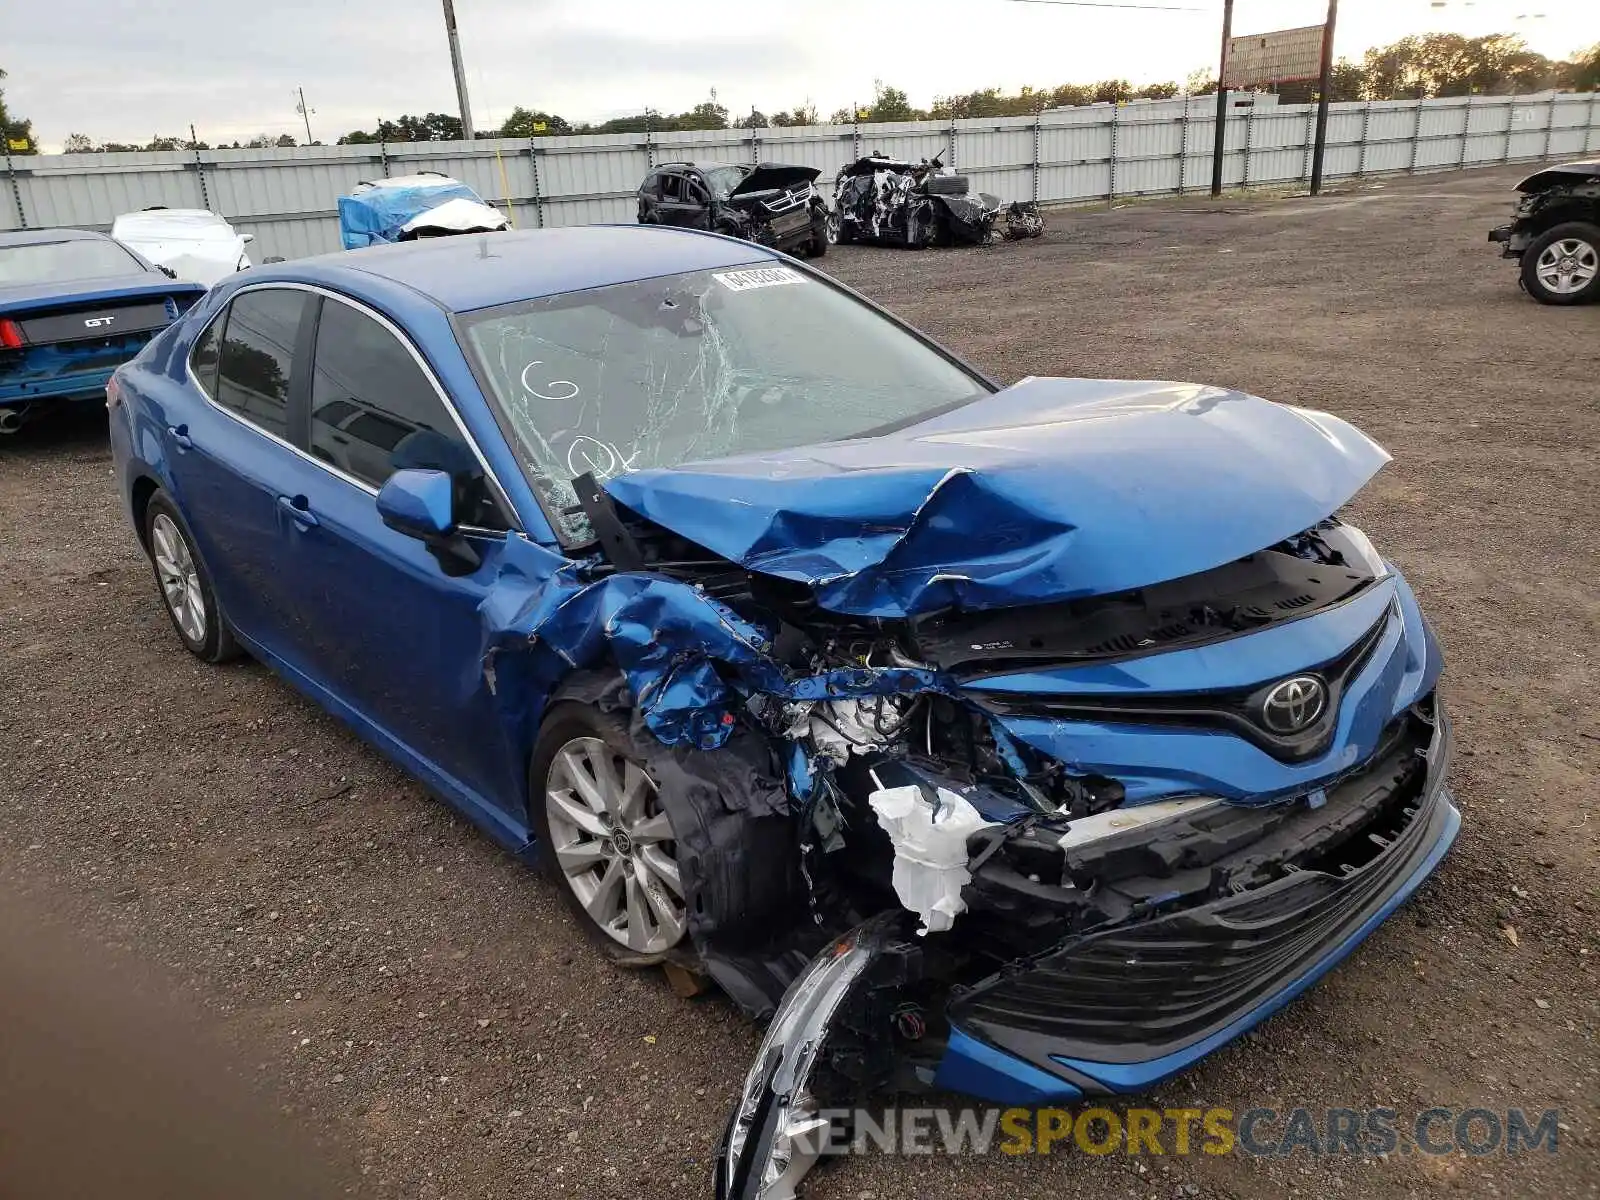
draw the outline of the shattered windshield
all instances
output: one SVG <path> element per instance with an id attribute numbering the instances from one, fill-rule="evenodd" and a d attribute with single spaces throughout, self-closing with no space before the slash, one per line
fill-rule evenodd
<path id="1" fill-rule="evenodd" d="M 850 295 L 793 268 L 777 265 L 687 273 L 517 303 L 460 317 L 465 345 L 511 431 L 518 458 L 569 539 L 589 536 L 583 517 L 565 512 L 577 504 L 571 480 L 588 471 L 601 480 L 634 470 L 846 439 L 953 407 L 987 393 L 986 384 Z"/>
<path id="2" fill-rule="evenodd" d="M 721 166 L 704 168 L 702 172 L 715 198 L 719 200 L 727 200 L 732 192 L 746 176 L 750 168 L 733 165 Z"/>

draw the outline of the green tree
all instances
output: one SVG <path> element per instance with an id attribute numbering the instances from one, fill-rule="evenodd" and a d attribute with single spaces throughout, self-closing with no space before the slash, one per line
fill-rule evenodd
<path id="1" fill-rule="evenodd" d="M 1331 102 L 1345 102 L 1361 100 L 1366 97 L 1366 73 L 1363 66 L 1348 59 L 1341 59 L 1332 68 L 1329 85 L 1329 97 Z"/>
<path id="2" fill-rule="evenodd" d="M 32 120 L 16 117 L 7 110 L 4 99 L 4 91 L 0 88 L 0 138 L 4 138 L 4 149 L 11 155 L 29 155 L 37 153 L 37 146 L 33 138 Z M 0 68 L 0 81 L 6 77 L 6 72 Z"/>
<path id="3" fill-rule="evenodd" d="M 867 119 L 875 122 L 910 121 L 926 118 L 927 114 L 913 108 L 910 104 L 906 93 L 902 90 L 884 85 L 879 80 L 874 87 L 874 100 L 868 111 Z"/>
<path id="4" fill-rule="evenodd" d="M 560 135 L 571 133 L 573 128 L 564 118 L 547 112 L 531 110 L 517 105 L 500 127 L 499 136 L 523 138 Z"/>
<path id="5" fill-rule="evenodd" d="M 68 154 L 93 152 L 97 149 L 89 137 L 82 133 L 73 132 L 69 134 L 63 145 L 63 152 Z"/>
<path id="6" fill-rule="evenodd" d="M 699 104 L 687 112 L 669 119 L 672 128 L 683 130 L 712 130 L 728 128 L 728 110 L 711 98 Z"/>
<path id="7" fill-rule="evenodd" d="M 1134 95 L 1133 87 L 1127 80 L 1115 79 L 1098 82 L 1093 89 L 1093 103 L 1117 103 L 1132 99 Z"/>
<path id="8" fill-rule="evenodd" d="M 1364 81 L 1362 94 L 1369 99 L 1413 99 L 1480 94 L 1514 94 L 1533 91 L 1555 84 L 1562 73 L 1548 58 L 1530 50 L 1518 35 L 1496 34 L 1470 38 L 1455 34 L 1412 35 L 1385 46 L 1370 48 L 1363 58 Z"/>
<path id="9" fill-rule="evenodd" d="M 1600 91 L 1600 42 L 1586 49 L 1578 51 L 1568 60 L 1558 66 L 1560 86 L 1577 92 L 1589 92 Z"/>
<path id="10" fill-rule="evenodd" d="M 787 112 L 777 112 L 772 118 L 772 125 L 782 127 L 808 126 L 822 124 L 816 105 L 809 100 Z"/>
<path id="11" fill-rule="evenodd" d="M 1179 94 L 1179 86 L 1174 82 L 1165 82 L 1145 85 L 1137 90 L 1134 94 L 1135 98 L 1157 100 L 1162 100 L 1174 98 Z"/>

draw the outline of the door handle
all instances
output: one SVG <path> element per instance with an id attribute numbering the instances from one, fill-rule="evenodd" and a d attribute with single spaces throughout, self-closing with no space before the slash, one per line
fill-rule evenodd
<path id="1" fill-rule="evenodd" d="M 186 424 L 168 428 L 168 432 L 175 445 L 181 450 L 190 450 L 194 444 L 188 433 Z"/>
<path id="2" fill-rule="evenodd" d="M 278 496 L 277 504 L 301 529 L 319 526 L 318 518 L 310 511 L 308 503 L 304 496 Z"/>

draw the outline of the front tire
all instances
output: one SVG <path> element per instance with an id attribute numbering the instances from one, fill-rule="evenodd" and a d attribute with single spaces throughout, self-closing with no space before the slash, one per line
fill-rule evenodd
<path id="1" fill-rule="evenodd" d="M 1533 241 L 1523 253 L 1521 261 L 1521 280 L 1525 290 L 1541 303 L 1555 305 L 1577 304 L 1600 297 L 1600 226 L 1586 222 L 1567 222 L 1552 227 Z"/>
<path id="2" fill-rule="evenodd" d="M 813 210 L 811 225 L 811 238 L 808 244 L 809 253 L 812 258 L 820 258 L 825 256 L 831 244 L 837 241 L 837 227 L 834 215 L 821 208 Z"/>
<path id="3" fill-rule="evenodd" d="M 185 523 L 168 496 L 158 489 L 151 497 L 145 509 L 144 541 L 167 614 L 186 649 L 204 661 L 215 665 L 239 656 L 240 650 L 220 613 L 208 573 L 200 559 Z"/>
<path id="4" fill-rule="evenodd" d="M 631 751 L 622 719 L 588 704 L 568 701 L 552 706 L 539 735 L 530 764 L 530 809 L 541 850 L 540 863 L 590 937 L 614 960 L 627 966 L 647 966 L 662 962 L 686 939 L 688 918 L 672 822 L 661 805 L 654 780 Z"/>

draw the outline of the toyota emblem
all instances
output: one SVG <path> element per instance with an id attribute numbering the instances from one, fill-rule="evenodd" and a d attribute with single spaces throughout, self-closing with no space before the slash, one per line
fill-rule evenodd
<path id="1" fill-rule="evenodd" d="M 1304 675 L 1283 680 L 1269 690 L 1261 704 L 1261 720 L 1266 729 L 1279 734 L 1292 734 L 1302 731 L 1314 723 L 1323 715 L 1327 702 L 1327 690 L 1325 684 L 1314 676 Z"/>

